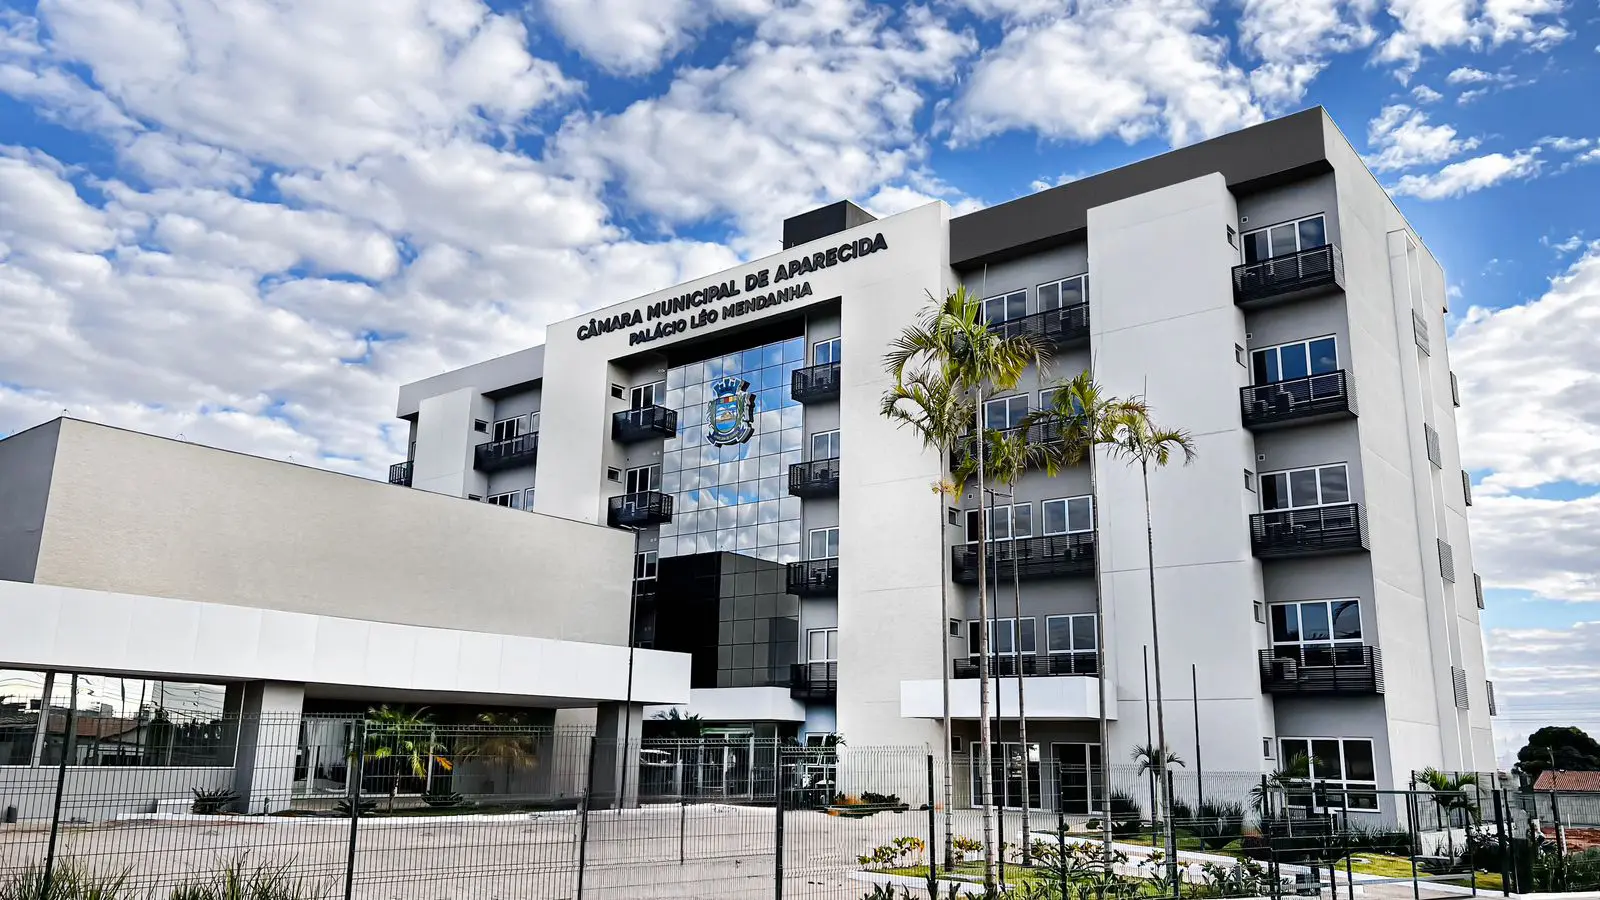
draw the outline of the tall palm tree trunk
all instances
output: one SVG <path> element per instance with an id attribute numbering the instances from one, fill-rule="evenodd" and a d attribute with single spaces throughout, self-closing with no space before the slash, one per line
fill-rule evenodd
<path id="1" fill-rule="evenodd" d="M 1102 862 L 1108 871 L 1112 863 L 1113 833 L 1111 814 L 1111 794 L 1109 732 L 1105 638 L 1105 619 L 1103 598 L 1100 581 L 1101 569 L 1099 562 L 1100 538 L 1098 531 L 1099 500 L 1097 490 L 1097 465 L 1094 448 L 1090 448 L 1088 460 L 1090 477 L 1091 519 L 1095 544 L 1093 559 L 1094 598 L 1096 621 L 1096 661 L 1099 699 L 1098 720 L 1101 757 L 1100 814 L 1102 825 Z M 1091 772 L 1091 794 L 1093 794 L 1093 777 Z"/>
<path id="2" fill-rule="evenodd" d="M 943 759 L 944 837 L 944 870 L 952 871 L 954 865 L 953 828 L 953 762 L 952 757 L 953 735 L 950 698 L 950 673 L 949 642 L 946 630 L 948 626 L 949 616 L 948 598 L 950 578 L 946 567 L 949 554 L 945 551 L 948 533 L 945 516 L 944 476 L 946 471 L 947 454 L 941 450 L 940 490 L 936 494 L 938 521 L 938 532 L 941 536 L 940 547 L 940 605 L 938 657 L 941 667 L 941 677 L 944 744 L 942 752 Z"/>
<path id="3" fill-rule="evenodd" d="M 1178 889 L 1178 872 L 1174 826 L 1171 816 L 1170 786 L 1167 775 L 1167 743 L 1165 734 L 1158 615 L 1153 557 L 1153 524 L 1148 483 L 1148 462 L 1141 461 L 1143 492 L 1147 529 L 1147 556 L 1151 610 L 1152 653 L 1154 669 L 1157 731 L 1157 751 L 1160 761 L 1157 778 L 1159 786 L 1158 791 L 1164 825 L 1164 843 L 1169 881 L 1174 890 Z"/>
<path id="4" fill-rule="evenodd" d="M 980 506 L 978 521 L 977 559 L 979 608 L 979 685 L 980 693 L 979 716 L 981 813 L 984 851 L 984 885 L 990 895 L 996 890 L 996 857 L 993 783 L 992 772 L 992 736 L 989 719 L 991 688 L 989 675 L 990 641 L 988 622 L 987 557 L 985 546 L 988 539 L 983 505 L 984 489 L 984 455 L 982 389 L 976 391 L 974 440 L 977 457 L 977 487 Z"/>
<path id="5" fill-rule="evenodd" d="M 1022 863 L 1026 866 L 1032 864 L 1030 845 L 1030 808 L 1031 802 L 1029 778 L 1030 750 L 1027 736 L 1021 642 L 1020 578 L 1016 548 L 1015 522 L 1013 518 L 1009 532 L 1014 594 L 1014 642 L 1016 651 L 1018 696 L 1018 727 L 1022 758 L 1021 801 L 1021 845 Z M 1014 495 L 1015 487 L 1013 483 L 1010 488 Z M 1037 651 L 1037 631 L 1035 655 Z"/>

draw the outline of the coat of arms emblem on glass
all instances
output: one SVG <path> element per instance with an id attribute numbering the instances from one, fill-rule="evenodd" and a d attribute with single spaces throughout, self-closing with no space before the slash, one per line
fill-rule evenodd
<path id="1" fill-rule="evenodd" d="M 712 398 L 706 403 L 706 438 L 712 445 L 723 446 L 742 444 L 748 441 L 755 431 L 754 420 L 756 396 L 750 392 L 748 382 L 736 376 L 726 376 L 711 383 Z"/>

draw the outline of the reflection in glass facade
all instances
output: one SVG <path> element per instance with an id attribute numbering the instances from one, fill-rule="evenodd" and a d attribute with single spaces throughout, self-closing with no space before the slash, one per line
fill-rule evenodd
<path id="1" fill-rule="evenodd" d="M 72 766 L 227 766 L 233 763 L 237 711 L 226 710 L 227 691 L 224 685 L 24 670 L 0 670 L 0 765 L 58 765 L 64 753 Z"/>
<path id="2" fill-rule="evenodd" d="M 792 372 L 804 364 L 805 339 L 798 337 L 667 370 L 665 406 L 679 411 L 679 435 L 664 442 L 662 466 L 662 490 L 675 496 L 675 520 L 660 527 L 659 553 L 661 558 L 724 551 L 781 563 L 799 560 L 801 539 L 801 500 L 787 494 L 788 465 L 803 461 L 802 407 L 791 398 Z M 719 447 L 707 441 L 706 407 L 715 395 L 711 383 L 728 375 L 740 377 L 755 396 L 754 433 L 746 443 Z"/>

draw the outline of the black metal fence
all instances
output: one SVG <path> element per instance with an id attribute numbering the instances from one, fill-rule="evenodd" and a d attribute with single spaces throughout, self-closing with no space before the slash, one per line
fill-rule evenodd
<path id="1" fill-rule="evenodd" d="M 733 733 L 618 743 L 585 730 L 541 727 L 512 712 L 472 725 L 437 724 L 402 713 L 381 713 L 364 719 L 293 717 L 188 723 L 46 717 L 20 765 L 0 767 L 0 897 L 10 900 L 295 900 L 354 898 L 862 897 L 893 888 L 926 896 L 929 871 L 949 883 L 981 881 L 983 770 L 969 754 L 953 758 L 953 805 L 944 808 L 944 765 L 925 748 L 809 747 Z M 1319 886 L 1336 894 L 1358 884 L 1439 881 L 1486 890 L 1589 883 L 1585 850 L 1553 848 L 1542 807 L 1485 776 L 1455 791 L 1397 790 L 1325 781 L 1282 783 L 1262 774 L 1174 770 L 1166 804 L 1149 769 L 1113 764 L 1109 809 L 1097 748 L 1085 744 L 1040 745 L 995 744 L 988 782 L 996 805 L 991 826 L 1007 884 L 1045 898 L 1060 879 L 1131 878 L 1145 891 L 1171 875 L 1158 857 L 1170 821 L 1179 851 L 1177 877 L 1193 897 L 1278 896 Z M 1092 873 L 1105 822 L 1116 831 L 1114 872 Z M 1382 877 L 1364 869 L 1375 858 L 1404 871 Z M 956 853 L 945 857 L 947 827 Z"/>

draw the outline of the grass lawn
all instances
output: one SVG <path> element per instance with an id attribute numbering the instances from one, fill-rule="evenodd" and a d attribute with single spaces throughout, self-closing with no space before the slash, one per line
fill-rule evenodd
<path id="1" fill-rule="evenodd" d="M 1356 853 L 1351 867 L 1354 872 L 1390 878 L 1411 878 L 1412 868 L 1409 858 L 1381 854 L 1365 853 Z M 1487 873 L 1479 871 L 1475 877 L 1478 890 L 1500 892 L 1503 886 L 1501 873 Z M 1466 886 L 1473 883 L 1471 876 L 1464 874 L 1457 878 L 1450 879 L 1445 882 Z M 1429 874 L 1419 866 L 1417 872 L 1420 876 Z M 1337 867 L 1343 868 L 1342 861 Z"/>

